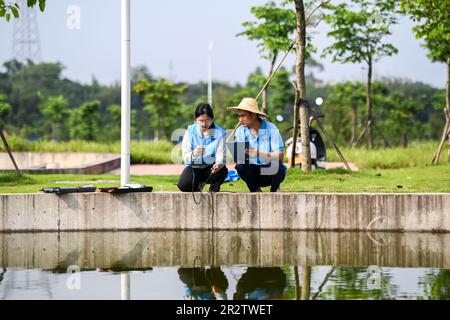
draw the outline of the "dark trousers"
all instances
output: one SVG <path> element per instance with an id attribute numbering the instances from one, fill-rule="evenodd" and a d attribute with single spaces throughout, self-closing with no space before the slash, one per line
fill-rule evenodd
<path id="1" fill-rule="evenodd" d="M 278 170 L 275 174 L 271 175 L 265 175 L 261 174 L 261 165 L 247 164 L 237 164 L 236 169 L 239 175 L 246 183 L 251 193 L 252 192 L 256 192 L 259 188 L 264 187 L 271 186 L 270 191 L 273 192 L 277 191 L 282 181 L 284 181 L 286 173 L 285 167 L 284 167 L 282 162 L 279 162 Z"/>
<path id="2" fill-rule="evenodd" d="M 223 183 L 226 178 L 228 173 L 228 169 L 224 166 L 216 173 L 211 175 L 211 171 L 212 165 L 205 168 L 194 168 L 190 166 L 185 167 L 180 177 L 177 185 L 181 192 L 200 192 L 200 183 L 204 183 L 211 184 L 210 191 L 215 192 L 219 192 L 221 184 Z"/>

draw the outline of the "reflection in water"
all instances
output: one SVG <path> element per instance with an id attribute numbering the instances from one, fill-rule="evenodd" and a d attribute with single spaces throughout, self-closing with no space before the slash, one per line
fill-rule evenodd
<path id="1" fill-rule="evenodd" d="M 242 270 L 243 266 L 222 266 L 214 267 L 180 268 L 176 267 L 164 268 L 155 267 L 150 273 L 145 271 L 113 272 L 86 271 L 80 273 L 81 285 L 79 290 L 70 290 L 66 285 L 69 275 L 33 269 L 8 269 L 0 283 L 0 299 L 158 299 L 184 300 L 188 299 L 203 300 L 220 300 L 224 299 L 255 300 L 281 299 L 285 300 L 302 299 L 333 300 L 356 299 L 380 300 L 393 299 L 437 299 L 446 300 L 450 299 L 450 270 L 444 269 L 416 268 L 380 268 L 379 281 L 372 281 L 373 274 L 370 267 L 338 267 L 326 266 L 298 267 L 299 281 L 296 286 L 295 266 L 261 268 L 249 267 L 238 277 L 232 277 L 236 270 Z M 48 279 L 43 283 L 42 279 Z M 310 286 L 306 287 L 307 282 Z"/>
<path id="2" fill-rule="evenodd" d="M 194 299 L 198 300 L 241 299 L 261 300 L 278 299 L 450 299 L 450 234 L 400 233 L 376 233 L 377 242 L 363 233 L 341 232 L 281 232 L 273 231 L 255 232 L 220 231 L 184 232 L 125 232 L 14 234 L 0 234 L 0 299 L 129 299 Z M 68 270 L 73 265 L 80 271 L 81 290 L 72 290 L 67 286 Z"/>
<path id="3" fill-rule="evenodd" d="M 281 268 L 251 268 L 253 267 L 247 269 L 246 273 L 243 274 L 237 285 L 237 290 L 233 299 L 240 300 L 246 299 L 251 300 L 259 300 L 280 299 L 283 297 L 283 293 L 286 286 L 286 275 Z"/>
<path id="4" fill-rule="evenodd" d="M 182 299 L 189 300 L 225 300 L 227 296 L 225 293 L 228 287 L 228 281 L 220 267 L 213 267 L 209 269 L 203 268 L 179 268 L 178 273 L 180 280 L 185 284 L 185 294 Z"/>

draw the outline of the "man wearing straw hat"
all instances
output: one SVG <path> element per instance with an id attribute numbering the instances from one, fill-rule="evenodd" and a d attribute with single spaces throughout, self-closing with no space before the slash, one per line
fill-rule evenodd
<path id="1" fill-rule="evenodd" d="M 264 119 L 267 115 L 259 110 L 258 105 L 256 100 L 252 98 L 244 98 L 238 106 L 228 108 L 236 111 L 238 116 L 240 125 L 235 132 L 235 142 L 245 144 L 245 151 L 246 159 L 237 159 L 236 169 L 239 175 L 246 183 L 251 192 L 261 192 L 261 187 L 265 187 L 270 186 L 270 192 L 276 192 L 280 191 L 280 184 L 285 178 L 286 172 L 286 168 L 283 163 L 284 155 L 284 143 L 277 127 L 272 123 Z"/>

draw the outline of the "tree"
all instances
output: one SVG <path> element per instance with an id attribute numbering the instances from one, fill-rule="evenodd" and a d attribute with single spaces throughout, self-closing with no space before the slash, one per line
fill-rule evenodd
<path id="1" fill-rule="evenodd" d="M 386 123 L 390 129 L 390 130 L 394 135 L 397 131 L 401 135 L 402 139 L 402 143 L 405 148 L 408 146 L 408 134 L 415 125 L 416 123 L 414 116 L 415 113 L 420 107 L 412 98 L 398 93 L 394 93 L 388 100 L 387 104 L 389 115 L 389 119 Z"/>
<path id="2" fill-rule="evenodd" d="M 449 287 L 450 279 L 450 270 L 441 269 L 436 271 L 429 271 L 425 276 L 420 278 L 419 284 L 423 289 L 425 298 L 435 300 L 450 300 L 450 285 Z"/>
<path id="3" fill-rule="evenodd" d="M 295 67 L 296 79 L 295 83 L 296 93 L 294 119 L 293 155 L 295 151 L 297 133 L 296 135 L 298 120 L 300 120 L 301 128 L 300 136 L 301 134 L 302 152 L 301 156 L 302 164 L 301 166 L 303 171 L 311 171 L 311 153 L 310 146 L 309 123 L 309 107 L 307 99 L 305 73 L 306 47 L 306 25 L 305 10 L 303 0 L 295 0 L 296 24 L 296 62 Z M 295 161 L 291 162 L 294 166 Z M 291 157 L 295 160 L 294 156 Z"/>
<path id="4" fill-rule="evenodd" d="M 269 103 L 272 107 L 272 121 L 275 121 L 276 117 L 280 114 L 283 118 L 283 122 L 277 123 L 277 127 L 278 127 L 283 137 L 286 138 L 287 134 L 287 130 L 292 126 L 292 121 L 284 121 L 285 118 L 291 120 L 293 115 L 292 104 L 295 99 L 295 93 L 293 89 L 292 83 L 290 79 L 291 75 L 289 71 L 282 67 L 278 71 L 274 77 L 271 83 L 271 94 L 268 99 Z"/>
<path id="5" fill-rule="evenodd" d="M 49 97 L 42 103 L 41 110 L 42 115 L 46 118 L 46 122 L 51 128 L 51 138 L 54 140 L 62 140 L 62 131 L 65 123 L 70 113 L 68 109 L 68 101 L 64 97 L 60 95 L 61 96 L 53 96 Z"/>
<path id="6" fill-rule="evenodd" d="M 287 50 L 292 42 L 291 36 L 295 30 L 296 22 L 295 13 L 291 10 L 277 5 L 274 1 L 270 1 L 262 6 L 256 6 L 251 8 L 251 12 L 259 22 L 250 21 L 244 22 L 242 26 L 247 29 L 236 36 L 245 36 L 250 40 L 258 41 L 258 45 L 262 58 L 267 59 L 271 62 L 269 72 L 269 76 L 273 73 L 274 67 L 278 56 L 280 52 Z M 262 101 L 262 111 L 267 114 L 267 89 L 263 92 Z"/>
<path id="7" fill-rule="evenodd" d="M 329 277 L 328 284 L 323 291 L 316 294 L 316 298 L 321 299 L 334 300 L 353 299 L 366 300 L 370 299 L 377 300 L 387 300 L 392 299 L 397 296 L 398 289 L 396 285 L 393 284 L 392 274 L 380 267 L 379 273 L 374 273 L 367 267 L 336 267 L 333 272 Z M 375 274 L 376 278 L 371 281 L 375 281 L 375 283 L 370 283 L 371 279 Z"/>
<path id="8" fill-rule="evenodd" d="M 107 107 L 108 114 L 111 119 L 111 121 L 105 126 L 108 133 L 108 137 L 107 141 L 115 141 L 120 140 L 121 134 L 121 106 L 116 104 L 112 104 Z M 136 125 L 136 110 L 131 110 L 131 137 L 134 137 L 136 132 L 135 123 Z"/>
<path id="9" fill-rule="evenodd" d="M 10 104 L 5 101 L 5 95 L 0 94 L 0 130 L 2 130 L 5 123 L 5 119 L 7 115 L 8 116 L 11 111 L 11 107 Z"/>
<path id="10" fill-rule="evenodd" d="M 401 0 L 401 6 L 402 12 L 408 14 L 413 21 L 418 24 L 413 28 L 417 39 L 424 39 L 424 45 L 428 50 L 428 55 L 431 60 L 435 62 L 447 63 L 447 78 L 446 97 L 444 109 L 445 119 L 446 119 L 440 143 L 432 161 L 435 164 L 439 162 L 440 154 L 446 139 L 448 139 L 449 148 L 447 161 L 450 163 L 450 1 L 428 0 Z"/>
<path id="11" fill-rule="evenodd" d="M 45 96 L 56 96 L 60 95 L 67 96 L 64 92 L 64 87 L 67 87 L 67 82 L 62 79 L 63 66 L 61 64 L 45 63 L 36 64 L 30 61 L 23 63 L 13 60 L 4 64 L 6 71 L 7 79 L 9 83 L 8 94 L 8 98 L 12 107 L 12 111 L 8 119 L 8 123 L 18 127 L 24 124 L 31 124 L 38 125 L 39 120 L 42 116 L 40 109 L 41 99 L 37 93 L 39 92 Z"/>
<path id="12" fill-rule="evenodd" d="M 186 90 L 186 86 L 178 87 L 173 83 L 162 79 L 156 82 L 152 82 L 142 78 L 133 88 L 136 93 L 143 95 L 143 99 L 146 104 L 144 109 L 150 113 L 150 118 L 152 126 L 157 130 L 155 136 L 158 139 L 167 139 L 168 137 L 169 130 L 174 128 L 177 123 L 177 116 L 180 115 L 182 103 L 179 96 Z"/>
<path id="13" fill-rule="evenodd" d="M 72 110 L 69 120 L 70 126 L 70 135 L 72 139 L 82 140 L 89 141 L 96 141 L 98 138 L 100 127 L 100 107 L 101 103 L 97 100 L 93 100 L 82 104 L 79 108 Z"/>
<path id="14" fill-rule="evenodd" d="M 364 88 L 362 83 L 348 81 L 350 82 L 339 83 L 331 87 L 331 91 L 327 99 L 326 113 L 330 115 L 328 123 L 331 125 L 331 133 L 336 140 L 339 140 L 340 135 L 350 138 L 346 141 L 349 141 L 347 145 L 351 146 L 356 142 L 356 138 L 358 125 L 358 110 L 365 100 Z M 347 118 L 350 113 L 350 119 Z M 350 128 L 347 124 L 351 124 Z"/>
<path id="15" fill-rule="evenodd" d="M 326 5 L 330 12 L 324 19 L 331 26 L 332 30 L 327 35 L 335 39 L 335 43 L 325 49 L 323 56 L 332 55 L 334 62 L 338 61 L 344 63 L 365 63 L 367 66 L 367 127 L 368 147 L 373 149 L 373 134 L 372 130 L 373 126 L 372 111 L 372 84 L 373 64 L 381 58 L 385 56 L 390 56 L 399 52 L 393 45 L 385 42 L 385 38 L 391 34 L 390 27 L 398 21 L 395 15 L 396 5 L 394 1 L 386 0 L 353 0 L 354 7 L 350 7 L 346 2 L 338 5 Z"/>
<path id="16" fill-rule="evenodd" d="M 16 2 L 11 3 L 7 2 L 4 0 L 0 0 L 0 18 L 5 18 L 7 22 L 9 22 L 12 16 L 16 17 L 14 18 L 19 18 L 20 12 L 20 8 L 18 3 Z M 27 6 L 30 8 L 35 7 L 33 6 L 38 5 L 42 13 L 45 9 L 46 4 L 46 0 L 27 0 Z"/>

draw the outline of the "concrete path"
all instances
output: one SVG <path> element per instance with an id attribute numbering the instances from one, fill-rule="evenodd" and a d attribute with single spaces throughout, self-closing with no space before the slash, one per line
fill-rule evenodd
<path id="1" fill-rule="evenodd" d="M 131 166 L 131 175 L 141 176 L 146 175 L 161 175 L 165 176 L 180 175 L 184 167 L 183 165 L 179 164 L 136 164 Z M 344 164 L 341 162 L 328 162 L 326 169 L 345 168 Z M 349 163 L 349 165 L 353 171 L 358 171 L 357 166 L 353 163 Z M 109 172 L 109 174 L 120 174 L 120 168 Z M 227 165 L 227 168 L 234 170 L 234 164 L 230 164 L 232 165 Z"/>

